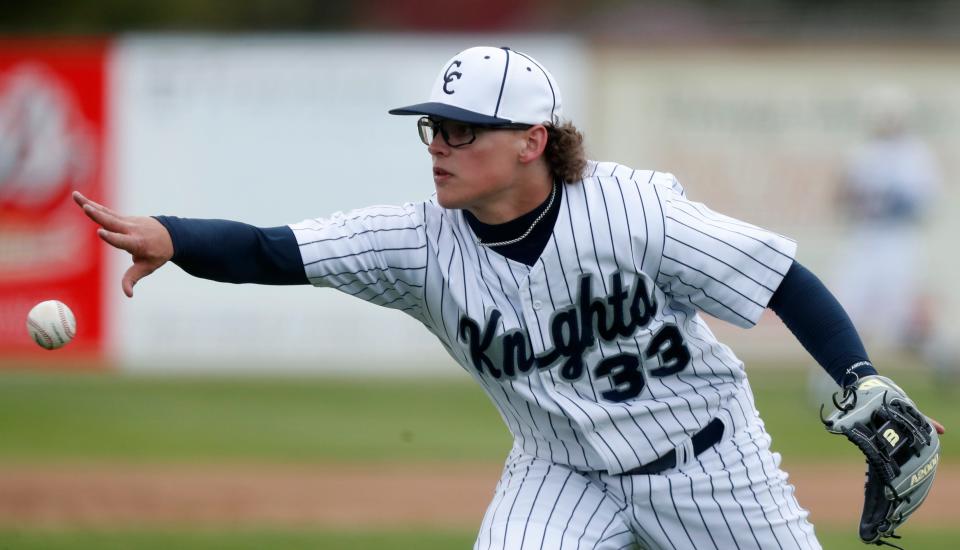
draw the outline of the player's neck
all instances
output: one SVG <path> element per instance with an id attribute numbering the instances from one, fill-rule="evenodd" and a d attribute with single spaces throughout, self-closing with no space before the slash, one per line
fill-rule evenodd
<path id="1" fill-rule="evenodd" d="M 467 208 L 479 221 L 489 225 L 502 224 L 518 218 L 532 211 L 542 204 L 549 196 L 553 186 L 553 182 L 548 170 L 532 170 L 495 195 L 482 202 Z"/>

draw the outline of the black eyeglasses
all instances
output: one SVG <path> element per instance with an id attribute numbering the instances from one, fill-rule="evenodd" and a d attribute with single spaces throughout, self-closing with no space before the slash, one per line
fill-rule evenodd
<path id="1" fill-rule="evenodd" d="M 529 129 L 533 125 L 516 123 L 493 125 L 480 125 L 446 119 L 432 119 L 428 117 L 423 117 L 418 120 L 418 131 L 421 141 L 428 146 L 432 143 L 437 134 L 441 135 L 444 140 L 450 147 L 459 148 L 473 143 L 477 136 L 477 130 L 488 130 L 501 129 L 520 130 Z"/>

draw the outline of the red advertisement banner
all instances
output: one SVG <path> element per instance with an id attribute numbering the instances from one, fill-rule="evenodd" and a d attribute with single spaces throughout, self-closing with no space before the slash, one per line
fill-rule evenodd
<path id="1" fill-rule="evenodd" d="M 102 358 L 104 337 L 104 302 L 103 297 L 104 251 L 94 229 L 70 199 L 71 192 L 76 189 L 96 200 L 104 200 L 107 117 L 106 59 L 109 45 L 104 41 L 80 41 L 0 40 L 0 359 L 37 358 L 64 360 Z M 52 352 L 39 348 L 26 332 L 26 314 L 34 304 L 49 299 L 61 300 L 72 309 L 77 319 L 77 336 L 68 346 Z"/>

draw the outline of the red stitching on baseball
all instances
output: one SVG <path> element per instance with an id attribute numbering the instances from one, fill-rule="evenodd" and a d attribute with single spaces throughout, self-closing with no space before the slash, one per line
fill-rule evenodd
<path id="1" fill-rule="evenodd" d="M 45 339 L 47 344 L 49 347 L 48 349 L 53 347 L 54 343 L 52 337 L 37 323 L 32 319 L 28 319 L 28 325 L 32 327 L 37 333 Z"/>
<path id="2" fill-rule="evenodd" d="M 72 331 L 66 318 L 65 305 L 61 303 L 57 303 L 57 308 L 61 323 L 65 333 L 68 339 L 72 339 L 75 337 L 75 333 Z"/>

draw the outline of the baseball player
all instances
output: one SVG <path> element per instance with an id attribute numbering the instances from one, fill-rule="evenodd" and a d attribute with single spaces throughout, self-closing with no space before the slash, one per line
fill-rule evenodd
<path id="1" fill-rule="evenodd" d="M 366 208 L 280 227 L 258 228 L 232 221 L 122 216 L 77 194 L 74 199 L 97 224 L 102 240 L 131 254 L 134 262 L 121 281 L 128 297 L 139 280 L 170 260 L 192 275 L 220 281 L 328 286 L 373 303 L 405 311 L 431 331 L 490 397 L 515 439 L 477 538 L 475 549 L 719 549 L 820 548 L 806 511 L 800 507 L 757 413 L 742 362 L 708 330 L 700 311 L 746 328 L 755 324 L 767 306 L 775 310 L 817 360 L 837 380 L 876 373 L 848 317 L 818 279 L 794 260 L 796 243 L 777 234 L 725 216 L 687 198 L 677 179 L 667 173 L 585 160 L 580 132 L 563 118 L 560 89 L 548 71 L 531 57 L 508 48 L 476 47 L 458 53 L 442 67 L 427 102 L 392 110 L 392 114 L 417 116 L 418 133 L 432 159 L 436 194 L 424 202 Z"/>

